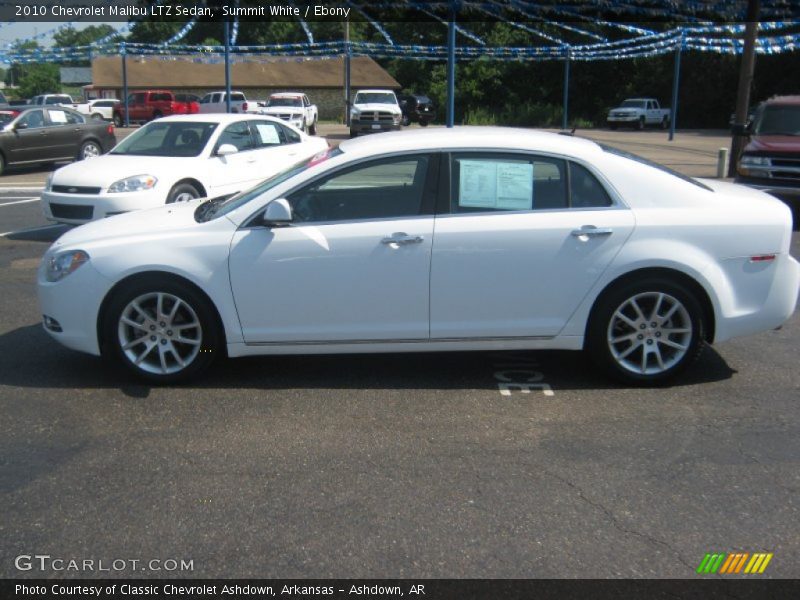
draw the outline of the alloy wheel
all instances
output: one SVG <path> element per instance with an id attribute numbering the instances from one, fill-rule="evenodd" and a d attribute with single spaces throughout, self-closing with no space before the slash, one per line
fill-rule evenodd
<path id="1" fill-rule="evenodd" d="M 185 300 L 167 292 L 149 292 L 136 297 L 127 304 L 120 314 L 118 325 L 118 342 L 122 352 L 132 365 L 145 372 L 158 375 L 168 375 L 180 372 L 193 363 L 200 353 L 203 339 L 203 331 L 199 317 L 193 307 Z"/>
<path id="2" fill-rule="evenodd" d="M 607 330 L 607 342 L 611 355 L 618 365 L 629 372 L 641 375 L 657 375 L 668 370 L 680 362 L 688 352 L 691 344 L 693 330 L 692 321 L 686 307 L 675 296 L 662 292 L 643 292 L 628 298 L 612 314 Z"/>
<path id="3" fill-rule="evenodd" d="M 93 158 L 101 155 L 100 147 L 93 143 L 88 143 L 84 145 L 82 153 L 82 158 L 85 159 Z"/>

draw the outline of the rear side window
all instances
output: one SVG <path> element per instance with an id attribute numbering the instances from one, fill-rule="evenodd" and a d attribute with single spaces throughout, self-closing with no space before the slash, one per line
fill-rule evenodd
<path id="1" fill-rule="evenodd" d="M 232 101 L 240 102 L 241 101 L 245 101 L 246 99 L 243 93 L 232 93 L 231 96 Z"/>
<path id="2" fill-rule="evenodd" d="M 567 208 L 566 162 L 560 159 L 522 155 L 511 155 L 470 153 L 454 155 L 451 170 L 451 212 L 458 213 L 497 211 L 523 211 Z"/>
<path id="3" fill-rule="evenodd" d="M 581 165 L 571 162 L 569 166 L 570 178 L 570 206 L 574 208 L 584 208 L 607 207 L 612 205 L 612 201 L 607 192 L 594 175 Z"/>

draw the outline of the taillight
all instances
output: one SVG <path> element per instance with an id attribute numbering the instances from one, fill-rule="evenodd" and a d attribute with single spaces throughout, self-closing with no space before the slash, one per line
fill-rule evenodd
<path id="1" fill-rule="evenodd" d="M 114 128 L 113 124 L 109 124 L 107 127 L 107 133 L 110 134 L 114 134 Z"/>
<path id="2" fill-rule="evenodd" d="M 245 113 L 248 109 L 248 103 L 246 102 L 245 101 L 242 105 L 242 109 Z"/>

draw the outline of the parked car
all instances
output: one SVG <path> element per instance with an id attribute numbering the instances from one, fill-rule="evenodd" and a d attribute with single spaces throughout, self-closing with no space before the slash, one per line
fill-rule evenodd
<path id="1" fill-rule="evenodd" d="M 168 117 L 149 123 L 126 138 L 109 154 L 96 160 L 93 165 L 69 165 L 54 172 L 42 193 L 42 205 L 45 218 L 59 222 L 79 224 L 125 212 L 204 197 L 232 194 L 247 188 L 295 163 L 302 161 L 327 148 L 325 140 L 310 137 L 275 119 L 253 115 L 236 115 L 217 114 Z"/>
<path id="2" fill-rule="evenodd" d="M 263 108 L 258 109 L 259 114 L 267 114 L 280 119 L 312 135 L 317 134 L 318 112 L 317 106 L 311 103 L 307 95 L 297 92 L 284 92 L 271 95 Z"/>
<path id="3" fill-rule="evenodd" d="M 64 234 L 44 255 L 37 277 L 44 327 L 54 339 L 75 350 L 111 356 L 150 382 L 167 383 L 199 374 L 218 356 L 529 349 L 586 350 L 607 373 L 629 384 L 654 385 L 676 376 L 694 360 L 705 344 L 776 328 L 793 314 L 800 286 L 800 265 L 790 256 L 791 222 L 788 207 L 770 195 L 731 183 L 694 180 L 588 140 L 536 131 L 499 128 L 463 128 L 394 133 L 343 142 L 338 149 L 286 168 L 255 187 L 230 198 L 141 211 L 80 227 Z"/>
<path id="4" fill-rule="evenodd" d="M 173 92 L 165 90 L 148 90 L 131 93 L 128 97 L 128 122 L 145 122 L 167 116 L 176 115 L 195 114 L 199 109 L 190 103 L 182 102 L 178 100 Z M 122 127 L 125 121 L 125 105 L 121 103 L 113 109 L 113 117 L 116 127 Z"/>
<path id="5" fill-rule="evenodd" d="M 386 131 L 395 131 L 400 129 L 402 117 L 402 112 L 394 92 L 387 90 L 360 90 L 355 95 L 350 114 L 350 137 L 355 137 L 360 133 L 372 133 Z"/>
<path id="6" fill-rule="evenodd" d="M 93 99 L 84 104 L 77 104 L 76 109 L 80 113 L 87 115 L 92 119 L 113 121 L 113 116 L 114 108 L 118 106 L 120 101 L 117 99 L 108 99 L 102 98 L 100 99 Z"/>
<path id="7" fill-rule="evenodd" d="M 227 113 L 227 96 L 225 91 L 207 93 L 199 102 L 199 112 L 204 114 L 209 113 Z M 243 93 L 239 91 L 231 92 L 231 113 L 242 113 L 247 112 L 249 107 L 247 99 Z"/>
<path id="8" fill-rule="evenodd" d="M 771 98 L 760 105 L 749 128 L 750 138 L 738 163 L 736 182 L 765 191 L 793 204 L 800 209 L 800 96 L 784 96 Z"/>
<path id="9" fill-rule="evenodd" d="M 633 127 L 642 130 L 647 125 L 655 125 L 665 129 L 669 128 L 670 118 L 670 108 L 660 108 L 658 101 L 652 98 L 633 98 L 624 100 L 620 106 L 610 110 L 606 120 L 611 129 L 615 129 L 620 125 Z"/>
<path id="10" fill-rule="evenodd" d="M 113 125 L 85 119 L 83 115 L 60 105 L 49 105 L 45 107 L 35 107 L 27 109 L 3 123 L 0 133 L 0 175 L 7 166 L 30 165 L 62 161 L 82 160 L 95 157 L 109 151 L 116 143 Z"/>
<path id="11" fill-rule="evenodd" d="M 422 126 L 426 126 L 436 118 L 436 111 L 431 99 L 424 95 L 411 94 L 409 95 L 402 95 L 398 98 L 402 112 L 402 124 L 407 127 L 411 122 L 418 123 Z"/>
<path id="12" fill-rule="evenodd" d="M 30 104 L 35 106 L 56 105 L 60 105 L 74 108 L 76 103 L 70 95 L 66 94 L 44 94 L 35 96 L 30 100 Z"/>

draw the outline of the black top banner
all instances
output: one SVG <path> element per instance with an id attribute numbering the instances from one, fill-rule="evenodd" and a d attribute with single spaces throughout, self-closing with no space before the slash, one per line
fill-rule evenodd
<path id="1" fill-rule="evenodd" d="M 177 600 L 272 599 L 314 599 L 321 598 L 333 600 L 355 599 L 386 600 L 397 598 L 435 600 L 520 600 L 525 599 L 548 600 L 626 599 L 631 598 L 652 600 L 667 599 L 695 599 L 710 600 L 735 598 L 742 600 L 800 598 L 800 580 L 721 579 L 705 580 L 414 580 L 410 579 L 362 580 L 289 579 L 285 580 L 144 580 L 130 579 L 0 580 L 0 596 L 3 600 L 42 599 L 46 600 L 83 599 L 119 600 L 137 598 L 172 598 Z"/>
<path id="2" fill-rule="evenodd" d="M 541 22 L 551 20 L 562 22 L 586 22 L 596 19 L 618 22 L 695 22 L 699 21 L 738 22 L 748 20 L 748 0 L 688 0 L 684 2 L 669 0 L 632 0 L 617 3 L 604 0 L 574 0 L 526 2 L 514 0 L 396 0 L 392 1 L 372 0 L 333 0 L 311 2 L 304 0 L 1 0 L 0 5 L 0 21 L 81 22 L 126 22 L 133 20 L 187 21 L 194 19 L 205 21 L 237 20 L 242 21 L 381 21 L 439 21 L 454 18 L 461 22 L 488 21 Z M 759 21 L 800 19 L 800 3 L 796 0 L 760 0 Z"/>

